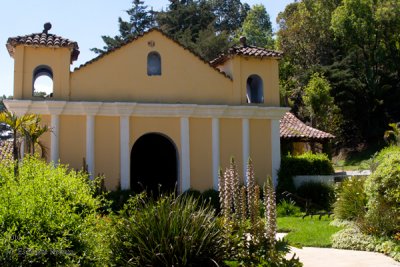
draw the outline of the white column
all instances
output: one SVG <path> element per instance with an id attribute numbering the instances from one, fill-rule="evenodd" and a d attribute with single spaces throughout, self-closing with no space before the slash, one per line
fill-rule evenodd
<path id="1" fill-rule="evenodd" d="M 87 115 L 86 118 L 86 163 L 88 167 L 88 170 L 90 179 L 93 179 L 95 174 L 94 173 L 95 143 L 95 116 L 93 115 Z"/>
<path id="2" fill-rule="evenodd" d="M 127 190 L 131 188 L 130 181 L 130 154 L 129 137 L 130 133 L 129 116 L 121 116 L 120 119 L 120 170 L 121 180 L 120 182 L 122 191 L 123 190 Z"/>
<path id="3" fill-rule="evenodd" d="M 218 190 L 219 177 L 220 159 L 220 134 L 219 119 L 217 118 L 213 118 L 212 121 L 212 156 L 213 184 L 213 189 Z"/>
<path id="4" fill-rule="evenodd" d="M 247 169 L 247 162 L 249 158 L 250 154 L 250 136 L 249 119 L 242 119 L 242 148 L 243 168 L 243 178 L 246 185 L 247 183 L 246 171 Z"/>
<path id="5" fill-rule="evenodd" d="M 52 131 L 51 136 L 51 161 L 56 164 L 58 163 L 59 159 L 59 115 L 51 115 L 51 127 Z"/>
<path id="6" fill-rule="evenodd" d="M 190 150 L 189 129 L 189 120 L 187 117 L 183 117 L 180 121 L 181 131 L 181 192 L 185 192 L 186 190 L 190 189 Z"/>
<path id="7" fill-rule="evenodd" d="M 280 121 L 278 120 L 271 120 L 271 142 L 272 168 L 272 177 L 273 183 L 276 188 L 277 185 L 278 177 L 277 173 L 280 167 L 281 159 L 280 137 Z"/>

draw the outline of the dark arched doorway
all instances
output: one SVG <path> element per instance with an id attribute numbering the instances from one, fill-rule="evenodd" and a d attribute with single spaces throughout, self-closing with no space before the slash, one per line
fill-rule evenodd
<path id="1" fill-rule="evenodd" d="M 144 190 L 153 195 L 157 195 L 161 193 L 171 192 L 175 190 L 177 183 L 178 174 L 177 169 L 177 152 L 174 144 L 170 139 L 160 134 L 152 133 L 141 136 L 135 143 L 131 152 L 131 186 L 133 191 L 140 192 Z"/>

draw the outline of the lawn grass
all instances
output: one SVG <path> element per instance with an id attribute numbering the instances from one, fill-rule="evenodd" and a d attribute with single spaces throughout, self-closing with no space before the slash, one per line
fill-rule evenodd
<path id="1" fill-rule="evenodd" d="M 332 247 L 331 237 L 332 235 L 342 229 L 342 228 L 329 225 L 332 219 L 324 216 L 319 220 L 317 215 L 312 218 L 308 217 L 302 219 L 302 217 L 281 217 L 277 218 L 278 232 L 288 232 L 288 234 L 285 238 L 291 246 L 300 247 L 304 246 L 313 247 Z"/>

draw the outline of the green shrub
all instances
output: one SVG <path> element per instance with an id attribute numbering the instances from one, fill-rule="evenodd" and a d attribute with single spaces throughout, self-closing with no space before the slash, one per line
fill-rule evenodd
<path id="1" fill-rule="evenodd" d="M 96 186 L 89 184 L 87 175 L 79 172 L 70 171 L 64 166 L 54 166 L 35 158 L 26 157 L 19 165 L 19 175 L 15 178 L 12 164 L 0 163 L 0 233 L 0 266 L 48 266 L 82 264 L 94 264 L 104 261 L 107 256 L 106 245 L 107 241 L 102 232 L 97 229 L 99 217 L 96 212 L 101 206 L 101 199 L 93 197 Z M 101 245 L 96 244 L 103 241 Z"/>
<path id="2" fill-rule="evenodd" d="M 218 191 L 213 189 L 211 189 L 204 191 L 201 195 L 201 199 L 207 204 L 211 206 L 216 212 L 216 214 L 219 214 L 221 210 L 220 206 L 219 197 L 219 193 Z"/>
<path id="3" fill-rule="evenodd" d="M 190 197 L 193 197 L 195 199 L 199 199 L 201 196 L 201 192 L 198 190 L 193 189 L 190 189 L 186 190 L 186 191 L 182 193 L 182 195 Z"/>
<path id="4" fill-rule="evenodd" d="M 370 169 L 371 171 L 375 171 L 379 164 L 381 163 L 387 158 L 392 155 L 398 155 L 396 156 L 400 158 L 400 147 L 398 146 L 390 146 L 381 150 L 375 155 L 372 158 L 370 162 Z"/>
<path id="5" fill-rule="evenodd" d="M 125 204 L 132 196 L 136 194 L 134 191 L 130 190 L 115 190 L 117 191 L 113 191 L 107 192 L 108 193 L 104 196 L 110 201 L 110 207 L 113 212 L 117 212 L 122 209 Z"/>
<path id="6" fill-rule="evenodd" d="M 393 235 L 400 232 L 400 158 L 398 153 L 390 153 L 384 158 L 372 175 L 366 180 L 365 189 L 368 200 L 367 206 L 368 210 L 365 217 L 366 230 L 372 234 L 381 235 Z"/>
<path id="7" fill-rule="evenodd" d="M 312 210 L 321 210 L 330 211 L 332 205 L 334 201 L 334 190 L 333 186 L 325 183 L 319 182 L 306 182 L 299 186 L 299 187 L 296 191 L 297 196 L 311 201 L 312 202 L 310 206 L 306 207 L 302 201 L 298 203 L 302 208 Z"/>
<path id="8" fill-rule="evenodd" d="M 277 195 L 280 199 L 280 194 L 285 191 L 294 193 L 296 190 L 293 181 L 293 176 L 300 175 L 329 175 L 334 173 L 334 170 L 332 164 L 327 155 L 323 154 L 318 154 L 307 153 L 297 156 L 293 156 L 289 155 L 282 157 L 281 166 L 278 172 L 278 176 Z"/>
<path id="9" fill-rule="evenodd" d="M 112 249 L 113 261 L 117 266 L 214 266 L 214 262 L 221 262 L 224 255 L 223 244 L 223 237 L 220 226 L 214 216 L 213 210 L 207 206 L 202 205 L 191 196 L 164 196 L 157 200 L 144 200 L 142 195 L 137 195 L 130 199 L 121 212 L 119 217 L 114 218 L 115 232 Z"/>
<path id="10" fill-rule="evenodd" d="M 277 206 L 277 215 L 278 217 L 282 217 L 295 216 L 300 214 L 300 207 L 296 206 L 296 203 L 293 201 L 284 199 L 280 201 L 280 202 Z"/>
<path id="11" fill-rule="evenodd" d="M 334 204 L 334 213 L 336 218 L 344 220 L 353 220 L 351 221 L 359 220 L 364 217 L 366 210 L 367 198 L 364 189 L 365 177 L 352 177 L 344 180 L 336 189 L 336 201 Z"/>
<path id="12" fill-rule="evenodd" d="M 355 225 L 346 228 L 338 232 L 332 236 L 332 248 L 345 249 L 357 250 L 368 251 L 374 251 L 374 244 L 373 246 L 374 241 L 373 237 L 365 234 L 360 231 Z"/>
<path id="13" fill-rule="evenodd" d="M 373 251 L 383 253 L 391 257 L 397 261 L 400 261 L 400 241 L 392 240 L 385 236 L 379 237 L 368 235 L 364 233 L 354 223 L 349 225 L 344 229 L 338 232 L 332 236 L 332 248 L 345 249 L 356 250 L 369 251 Z"/>

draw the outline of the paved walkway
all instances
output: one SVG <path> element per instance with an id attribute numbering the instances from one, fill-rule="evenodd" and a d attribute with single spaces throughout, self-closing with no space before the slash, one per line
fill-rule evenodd
<path id="1" fill-rule="evenodd" d="M 395 261 L 391 258 L 379 253 L 371 252 L 347 250 L 324 248 L 303 247 L 302 249 L 292 248 L 292 252 L 287 255 L 287 258 L 291 258 L 295 252 L 296 255 L 304 265 L 304 267 L 400 267 L 400 263 Z M 281 238 L 286 234 L 277 234 L 277 238 Z"/>

